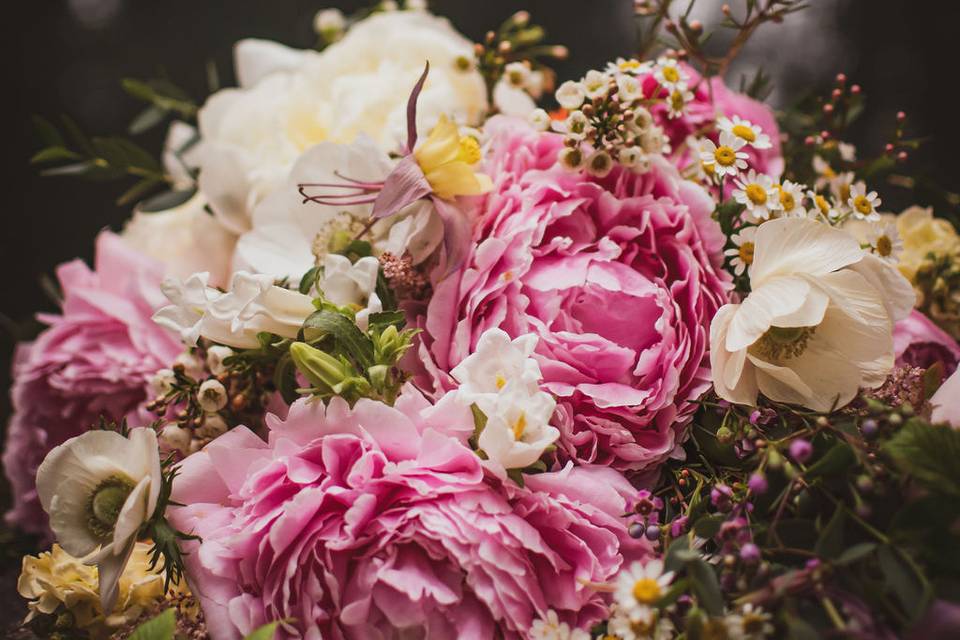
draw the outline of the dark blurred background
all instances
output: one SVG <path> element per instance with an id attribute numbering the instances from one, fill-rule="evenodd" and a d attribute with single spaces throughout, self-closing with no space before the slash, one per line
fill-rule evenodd
<path id="1" fill-rule="evenodd" d="M 59 263 L 78 256 L 90 260 L 95 233 L 107 226 L 118 229 L 131 212 L 113 204 L 124 186 L 41 176 L 26 161 L 39 146 L 29 121 L 33 113 L 53 119 L 66 112 L 89 134 L 121 133 L 143 106 L 120 90 L 121 77 L 154 78 L 160 68 L 200 101 L 207 93 L 206 62 L 215 62 L 223 86 L 233 84 L 231 44 L 244 37 L 269 38 L 297 47 L 313 47 L 312 17 L 318 9 L 335 4 L 347 13 L 371 3 L 359 1 L 292 0 L 211 2 L 192 0 L 35 0 L 16 4 L 20 17 L 5 19 L 6 40 L 20 56 L 13 59 L 5 102 L 14 108 L 7 120 L 14 142 L 3 145 L 4 191 L 8 196 L 0 239 L 0 267 L 4 282 L 0 302 L 0 423 L 5 425 L 11 324 L 29 319 L 36 310 L 52 310 L 53 304 L 37 282 Z M 826 91 L 840 70 L 862 86 L 868 98 L 867 111 L 854 130 L 855 142 L 865 152 L 881 148 L 900 108 L 910 115 L 911 134 L 933 137 L 917 161 L 948 190 L 960 191 L 960 129 L 956 124 L 956 26 L 960 20 L 960 2 L 919 3 L 915 0 L 809 0 L 812 7 L 781 24 L 763 26 L 732 73 L 734 87 L 739 74 L 761 65 L 774 76 L 773 104 L 782 106 L 811 90 Z M 562 81 L 635 49 L 632 0 L 432 0 L 433 11 L 448 16 L 461 31 L 476 41 L 514 11 L 527 8 L 547 30 L 550 41 L 569 46 L 570 59 L 555 66 Z M 17 568 L 4 563 L 0 621 L 20 615 L 10 590 Z M 722 0 L 698 0 L 694 15 L 709 24 L 718 20 Z M 159 151 L 163 133 L 161 127 L 138 140 L 147 148 Z"/>

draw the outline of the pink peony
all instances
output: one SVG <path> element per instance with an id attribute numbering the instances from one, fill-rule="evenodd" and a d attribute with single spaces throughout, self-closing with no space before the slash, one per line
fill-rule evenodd
<path id="1" fill-rule="evenodd" d="M 474 233 L 475 244 L 463 268 L 435 285 L 435 291 L 421 324 L 425 331 L 419 354 L 432 372 L 432 383 L 441 388 L 453 386 L 447 372 L 470 354 L 482 332 L 497 325 L 512 336 L 533 332 L 540 337 L 536 353 L 544 378 L 544 388 L 559 398 L 555 425 L 561 430 L 560 454 L 568 459 L 614 466 L 621 470 L 646 468 L 665 459 L 677 448 L 699 396 L 711 386 L 707 351 L 710 321 L 719 307 L 726 302 L 729 278 L 719 268 L 724 237 L 711 217 L 714 204 L 708 193 L 693 183 L 681 179 L 673 165 L 655 157 L 650 171 L 641 175 L 617 167 L 603 180 L 564 170 L 554 162 L 562 143 L 558 135 L 536 133 L 524 124 L 498 117 L 486 126 L 492 136 L 486 170 L 496 181 Z"/>
<path id="2" fill-rule="evenodd" d="M 285 421 L 268 415 L 269 443 L 265 443 L 244 427 L 234 429 L 184 461 L 173 498 L 188 505 L 170 514 L 176 526 L 202 536 L 202 542 L 188 544 L 187 566 L 193 592 L 199 596 L 211 634 L 217 640 L 237 638 L 266 622 L 285 618 L 284 636 L 337 640 L 411 637 L 488 639 L 517 638 L 551 607 L 568 623 L 584 627 L 602 617 L 607 601 L 583 582 L 611 580 L 621 565 L 649 549 L 626 534 L 623 512 L 633 488 L 612 469 L 571 466 L 559 472 L 528 476 L 524 489 L 486 469 L 477 455 L 463 444 L 474 429 L 469 411 L 448 395 L 434 407 L 409 385 L 394 407 L 363 399 L 352 409 L 339 397 L 329 403 L 297 400 Z"/>
<path id="3" fill-rule="evenodd" d="M 38 465 L 52 448 L 88 429 L 102 416 L 116 421 L 135 412 L 147 397 L 147 380 L 156 371 L 169 365 L 182 349 L 174 336 L 153 323 L 150 317 L 158 301 L 162 268 L 133 251 L 117 236 L 106 231 L 98 237 L 94 272 L 79 260 L 60 265 L 57 273 L 64 296 L 62 315 L 44 315 L 39 318 L 50 325 L 33 343 L 20 345 L 14 362 L 12 397 L 14 412 L 8 427 L 3 466 L 12 488 L 15 503 L 6 520 L 29 532 L 48 534 L 47 520 L 35 492 L 35 475 Z"/>
<path id="4" fill-rule="evenodd" d="M 765 104 L 728 88 L 720 77 L 710 78 L 708 83 L 694 68 L 682 63 L 682 68 L 689 78 L 688 84 L 694 97 L 686 106 L 681 117 L 669 118 L 667 105 L 661 101 L 651 106 L 651 112 L 658 124 L 663 127 L 673 149 L 678 151 L 690 135 L 701 135 L 698 131 L 713 124 L 717 118 L 738 116 L 753 123 L 770 137 L 771 147 L 767 149 L 756 149 L 749 145 L 743 149 L 747 153 L 750 166 L 758 171 L 776 178 L 782 174 L 785 165 L 782 155 L 779 129 L 773 111 Z M 662 91 L 653 75 L 649 74 L 643 80 L 643 94 L 649 96 L 658 91 Z M 680 169 L 688 166 L 694 157 L 685 150 L 675 160 Z M 709 137 L 716 143 L 720 136 L 716 134 Z"/>
<path id="5" fill-rule="evenodd" d="M 926 369 L 940 361 L 943 365 L 944 375 L 948 376 L 955 371 L 960 363 L 960 345 L 950 336 L 919 311 L 913 310 L 909 316 L 895 325 L 893 335 L 895 352 L 898 365 L 907 365 Z"/>

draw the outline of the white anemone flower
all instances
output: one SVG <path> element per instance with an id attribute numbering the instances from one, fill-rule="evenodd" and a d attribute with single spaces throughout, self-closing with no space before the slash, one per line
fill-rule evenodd
<path id="1" fill-rule="evenodd" d="M 112 431 L 94 430 L 70 439 L 52 450 L 37 470 L 37 492 L 43 508 L 50 515 L 50 526 L 62 548 L 74 557 L 83 558 L 85 563 L 98 566 L 100 595 L 104 611 L 112 611 L 118 595 L 118 581 L 134 549 L 140 529 L 155 513 L 162 482 L 162 477 L 156 433 L 150 427 L 130 430 L 129 438 Z"/>
<path id="2" fill-rule="evenodd" d="M 535 334 L 526 334 L 513 339 L 500 328 L 491 328 L 482 334 L 473 353 L 451 370 L 451 375 L 461 384 L 457 392 L 466 402 L 471 403 L 488 394 L 498 394 L 511 380 L 521 384 L 530 395 L 539 390 L 539 382 L 542 377 L 538 363 L 531 357 L 538 340 Z"/>
<path id="3" fill-rule="evenodd" d="M 489 459 L 502 465 L 504 469 L 521 469 L 532 465 L 542 456 L 544 451 L 559 438 L 559 430 L 549 425 L 557 402 L 550 394 L 541 391 L 531 392 L 521 380 L 512 380 L 497 395 L 488 395 L 477 400 L 477 405 L 487 418 L 486 424 L 479 437 L 478 443 Z"/>
<path id="4" fill-rule="evenodd" d="M 822 412 L 849 404 L 861 387 L 874 388 L 882 384 L 894 365 L 893 325 L 911 311 L 915 297 L 910 283 L 892 266 L 861 248 L 858 241 L 845 231 L 804 218 L 783 218 L 763 223 L 756 232 L 753 264 L 748 271 L 752 290 L 740 304 L 725 304 L 712 320 L 710 357 L 714 386 L 719 396 L 733 403 L 755 406 L 758 392 L 775 401 L 799 405 Z"/>

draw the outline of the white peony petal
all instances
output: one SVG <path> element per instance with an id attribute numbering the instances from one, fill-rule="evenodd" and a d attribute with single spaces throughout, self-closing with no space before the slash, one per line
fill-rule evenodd
<path id="1" fill-rule="evenodd" d="M 273 41 L 251 38 L 238 41 L 234 47 L 234 64 L 239 87 L 246 88 L 253 86 L 266 76 L 273 73 L 293 71 L 305 64 L 310 56 L 316 54 L 310 51 L 293 49 Z"/>
<path id="2" fill-rule="evenodd" d="M 812 220 L 801 218 L 781 218 L 760 224 L 755 237 L 755 249 L 754 260 L 749 270 L 752 286 L 764 285 L 768 279 L 781 275 L 806 274 L 817 276 L 826 274 L 859 261 L 864 254 L 857 240 L 849 233 Z"/>

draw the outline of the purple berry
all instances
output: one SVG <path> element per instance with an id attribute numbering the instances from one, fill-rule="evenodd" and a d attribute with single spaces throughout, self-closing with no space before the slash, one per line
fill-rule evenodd
<path id="1" fill-rule="evenodd" d="M 641 522 L 635 522 L 630 525 L 628 529 L 628 533 L 632 538 L 637 539 L 641 538 L 644 534 L 646 529 L 645 525 Z"/>
<path id="2" fill-rule="evenodd" d="M 789 447 L 790 456 L 797 462 L 802 464 L 809 459 L 813 452 L 813 448 L 809 441 L 799 438 L 792 441 Z"/>
<path id="3" fill-rule="evenodd" d="M 749 564 L 753 564 L 757 562 L 761 559 L 761 552 L 758 546 L 752 542 L 748 542 L 741 547 L 740 552 L 740 556 L 743 561 Z"/>
<path id="4" fill-rule="evenodd" d="M 645 533 L 645 537 L 650 541 L 655 541 L 659 539 L 661 534 L 661 529 L 659 525 L 654 525 L 647 526 Z"/>
<path id="5" fill-rule="evenodd" d="M 751 492 L 756 495 L 761 495 L 767 492 L 768 488 L 768 483 L 764 473 L 756 472 L 751 475 L 748 481 L 748 486 Z"/>

